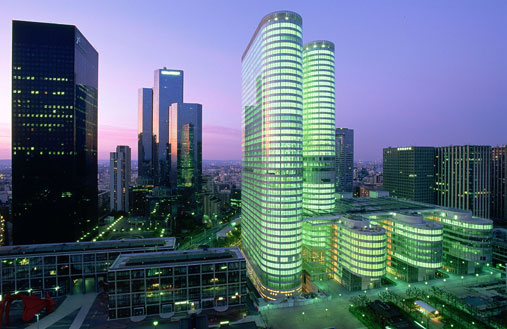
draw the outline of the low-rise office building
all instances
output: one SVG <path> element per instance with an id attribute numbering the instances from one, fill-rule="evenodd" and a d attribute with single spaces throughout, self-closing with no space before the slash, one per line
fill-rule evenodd
<path id="1" fill-rule="evenodd" d="M 151 315 L 171 316 L 177 313 L 211 309 L 223 311 L 230 307 L 244 304 L 246 299 L 246 264 L 245 259 L 238 247 L 215 249 L 153 252 L 141 255 L 137 254 L 123 254 L 119 256 L 109 269 L 108 277 L 109 285 L 109 318 L 113 319 Z"/>
<path id="2" fill-rule="evenodd" d="M 471 211 L 445 208 L 442 208 L 427 212 L 422 212 L 426 219 L 436 221 L 442 224 L 444 229 L 443 250 L 443 269 L 451 273 L 460 274 L 470 274 L 479 273 L 484 265 L 492 264 L 492 238 L 493 222 L 488 219 L 473 217 Z"/>
<path id="3" fill-rule="evenodd" d="M 153 238 L 149 239 L 135 239 L 111 241 L 82 242 L 11 246 L 0 247 L 0 297 L 8 293 L 13 294 L 19 292 L 32 295 L 43 296 L 47 293 L 52 296 L 59 296 L 63 295 L 98 291 L 102 286 L 107 290 L 107 271 L 110 266 L 120 254 L 126 253 L 130 254 L 157 251 L 165 251 L 174 250 L 175 238 Z"/>
<path id="4" fill-rule="evenodd" d="M 415 212 L 403 211 L 405 212 L 392 213 L 385 215 L 372 216 L 369 218 L 373 219 L 387 231 L 387 271 L 394 276 L 408 282 L 414 282 L 433 279 L 436 273 L 442 266 L 442 250 L 443 228 L 441 224 L 425 220 L 423 216 Z"/>

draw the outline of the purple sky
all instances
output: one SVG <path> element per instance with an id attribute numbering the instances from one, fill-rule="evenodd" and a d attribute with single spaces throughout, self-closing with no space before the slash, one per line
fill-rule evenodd
<path id="1" fill-rule="evenodd" d="M 42 1 L 4 0 L 0 5 L 0 159 L 10 159 L 11 77 L 11 19 L 43 21 L 76 25 L 99 52 L 99 159 L 105 159 L 118 143 L 132 146 L 133 159 L 137 159 L 137 88 L 153 86 L 153 69 L 164 67 L 185 70 L 185 101 L 203 103 L 203 159 L 239 159 L 241 150 L 240 58 L 261 18 L 271 11 L 286 9 L 298 12 L 303 18 L 304 42 L 320 39 L 332 40 L 336 46 L 336 126 L 355 128 L 356 160 L 381 160 L 382 147 L 409 145 L 488 144 L 507 144 L 507 0 L 493 1 L 293 1 L 187 1 Z"/>

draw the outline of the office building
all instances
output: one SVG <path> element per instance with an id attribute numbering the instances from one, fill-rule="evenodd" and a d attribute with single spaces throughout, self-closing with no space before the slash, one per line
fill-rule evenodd
<path id="1" fill-rule="evenodd" d="M 427 203 L 435 203 L 435 193 L 434 189 L 435 183 L 435 147 L 421 147 L 413 146 L 411 147 L 384 148 L 383 153 L 383 190 L 389 192 L 390 196 L 415 201 Z"/>
<path id="2" fill-rule="evenodd" d="M 62 296 L 70 294 L 89 293 L 94 293 L 105 287 L 108 281 L 107 274 L 109 268 L 119 255 L 123 253 L 131 254 L 158 251 L 169 251 L 175 249 L 175 238 L 151 238 L 149 239 L 132 239 L 109 241 L 80 242 L 52 244 L 5 246 L 0 249 L 0 295 L 20 293 L 42 297 L 48 294 L 52 296 Z"/>
<path id="3" fill-rule="evenodd" d="M 23 244 L 74 241 L 89 227 L 97 223 L 97 108 L 98 86 L 98 53 L 84 36 L 75 26 L 21 21 L 13 21 L 12 42 L 12 164 L 14 244 Z"/>
<path id="4" fill-rule="evenodd" d="M 142 254 L 122 254 L 117 258 L 108 271 L 109 289 L 109 319 L 127 318 L 132 316 L 159 315 L 163 317 L 169 317 L 182 312 L 198 312 L 209 309 L 224 311 L 231 307 L 245 304 L 247 296 L 245 260 L 238 247 L 215 249 L 153 252 Z"/>
<path id="5" fill-rule="evenodd" d="M 383 215 L 374 215 L 369 218 L 385 229 L 387 233 L 387 272 L 400 279 L 409 282 L 416 282 L 435 278 L 436 273 L 442 266 L 442 250 L 443 228 L 442 224 L 425 220 L 424 217 L 416 212 L 406 211 Z"/>
<path id="6" fill-rule="evenodd" d="M 491 146 L 482 146 L 466 145 L 464 146 L 458 146 L 438 147 L 436 154 L 436 170 L 435 187 L 437 204 L 442 206 L 467 210 L 471 210 L 473 215 L 482 218 L 490 218 L 491 186 Z"/>
<path id="7" fill-rule="evenodd" d="M 336 173 L 335 168 L 336 153 L 335 146 L 335 99 L 334 54 L 334 43 L 327 41 L 315 41 L 303 45 L 303 208 L 322 211 L 330 211 L 334 210 Z"/>
<path id="8" fill-rule="evenodd" d="M 494 266 L 505 271 L 507 266 L 507 229 L 501 228 L 493 228 L 492 248 L 493 246 L 492 261 Z"/>
<path id="9" fill-rule="evenodd" d="M 110 165 L 109 169 L 110 181 L 110 207 L 111 211 L 116 211 L 129 212 L 130 208 L 130 192 L 129 194 L 131 177 L 131 150 L 129 146 L 117 146 L 116 152 L 110 152 Z"/>
<path id="10" fill-rule="evenodd" d="M 346 128 L 336 128 L 336 192 L 340 193 L 343 192 L 353 192 L 353 182 L 354 160 L 354 130 Z"/>
<path id="11" fill-rule="evenodd" d="M 170 106 L 170 135 L 169 139 L 170 147 L 170 185 L 174 188 L 192 188 L 197 192 L 201 192 L 202 168 L 202 105 L 190 103 L 175 103 Z"/>
<path id="12" fill-rule="evenodd" d="M 422 211 L 421 214 L 428 220 L 432 220 L 443 224 L 443 270 L 459 275 L 480 273 L 482 268 L 489 265 L 492 261 L 492 238 L 493 222 L 488 219 L 473 217 L 471 211 L 455 209 L 447 209 L 443 208 L 430 211 Z"/>
<path id="13" fill-rule="evenodd" d="M 242 245 L 251 279 L 262 296 L 268 299 L 283 298 L 301 290 L 301 277 L 302 263 L 301 258 L 302 244 L 301 240 L 303 165 L 303 146 L 302 39 L 302 17 L 295 13 L 282 11 L 269 14 L 262 18 L 242 57 Z"/>
<path id="14" fill-rule="evenodd" d="M 155 167 L 156 175 L 156 183 L 165 186 L 170 186 L 169 176 L 170 164 L 170 147 L 169 142 L 170 130 L 169 106 L 174 103 L 183 103 L 183 70 L 170 70 L 165 68 L 155 70 L 154 75 L 153 100 L 153 132 L 156 145 L 158 150 L 157 155 L 157 162 Z"/>
<path id="15" fill-rule="evenodd" d="M 156 161 L 156 150 L 153 132 L 153 88 L 140 88 L 138 92 L 138 177 L 144 182 L 149 182 L 153 183 L 154 175 L 154 164 Z"/>
<path id="16" fill-rule="evenodd" d="M 491 219 L 502 219 L 507 220 L 507 206 L 506 208 L 507 200 L 507 167 L 506 163 L 507 159 L 507 146 L 497 147 L 492 147 L 491 188 Z"/>

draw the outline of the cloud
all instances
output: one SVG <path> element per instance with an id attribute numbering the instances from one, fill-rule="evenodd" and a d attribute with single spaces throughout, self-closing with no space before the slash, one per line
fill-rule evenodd
<path id="1" fill-rule="evenodd" d="M 242 130 L 233 128 L 221 126 L 213 125 L 203 125 L 203 134 L 211 134 L 224 136 L 237 137 L 241 137 L 241 131 Z"/>

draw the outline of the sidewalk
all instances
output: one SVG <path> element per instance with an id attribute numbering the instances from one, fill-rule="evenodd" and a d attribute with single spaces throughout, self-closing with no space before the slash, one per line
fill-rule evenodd
<path id="1" fill-rule="evenodd" d="M 59 307 L 58 307 L 50 314 L 40 319 L 38 325 L 36 321 L 25 329 L 45 329 L 53 325 L 63 319 L 77 310 L 79 310 L 70 327 L 72 329 L 76 329 L 80 328 L 87 314 L 97 295 L 97 293 L 91 293 L 87 294 L 81 294 L 71 295 L 66 298 Z"/>

